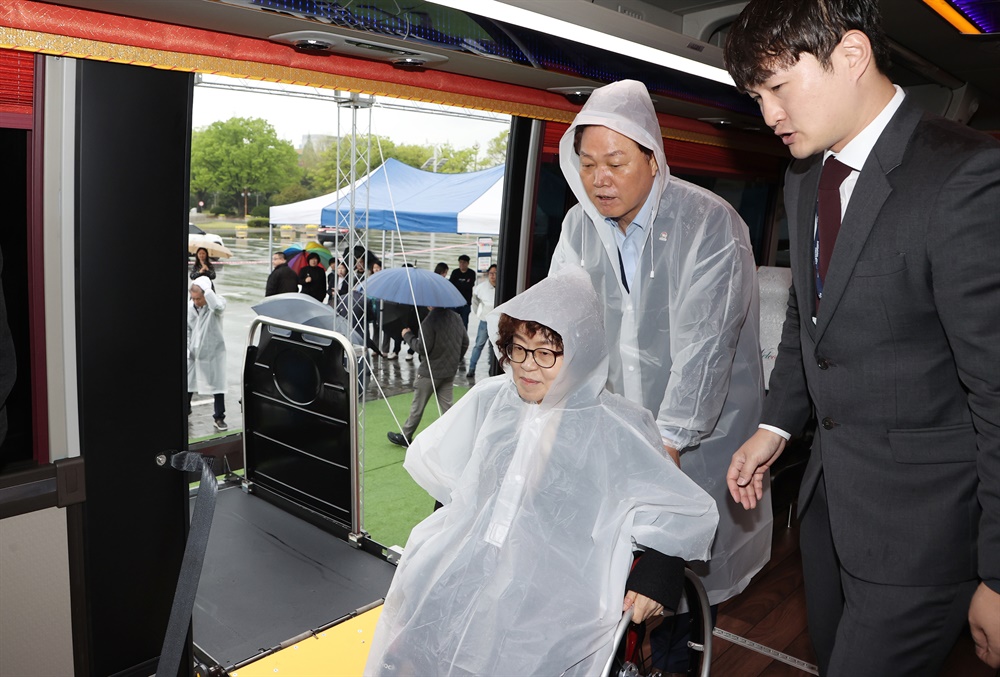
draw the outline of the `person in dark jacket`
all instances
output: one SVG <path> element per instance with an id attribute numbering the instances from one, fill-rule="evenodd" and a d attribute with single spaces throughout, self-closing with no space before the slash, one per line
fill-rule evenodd
<path id="1" fill-rule="evenodd" d="M 350 290 L 349 272 L 345 263 L 341 260 L 328 274 L 327 278 L 328 284 L 328 292 L 331 298 L 330 304 L 334 306 L 334 300 L 338 297 L 346 296 Z"/>
<path id="2" fill-rule="evenodd" d="M 270 296 L 283 293 L 294 292 L 298 292 L 298 276 L 287 264 L 284 252 L 275 252 L 272 256 L 272 265 L 273 269 L 268 278 L 266 284 L 265 296 Z"/>
<path id="3" fill-rule="evenodd" d="M 477 273 L 469 267 L 470 261 L 470 257 L 464 254 L 458 257 L 459 267 L 451 272 L 450 281 L 460 292 L 466 301 L 465 305 L 454 309 L 461 317 L 464 326 L 468 328 L 468 320 L 470 313 L 473 290 L 477 281 Z"/>
<path id="4" fill-rule="evenodd" d="M 212 286 L 214 291 L 214 280 L 216 277 L 216 272 L 209 256 L 207 249 L 203 247 L 199 247 L 196 251 L 195 260 L 192 265 L 189 277 L 193 280 L 203 276 L 207 277 L 213 281 Z"/>
<path id="5" fill-rule="evenodd" d="M 394 444 L 407 447 L 415 432 L 429 399 L 436 391 L 442 415 L 453 404 L 453 382 L 458 365 L 469 344 L 469 337 L 460 317 L 449 309 L 433 308 L 420 325 L 419 332 L 414 332 L 408 327 L 401 330 L 402 338 L 421 359 L 414 385 L 414 396 L 409 415 L 402 427 L 402 434 L 390 430 L 386 436 Z"/>
<path id="6" fill-rule="evenodd" d="M 307 254 L 307 265 L 300 270 L 299 274 L 298 281 L 301 286 L 301 292 L 313 297 L 322 303 L 325 301 L 327 284 L 325 271 L 320 264 L 321 260 L 319 254 L 313 253 Z"/>

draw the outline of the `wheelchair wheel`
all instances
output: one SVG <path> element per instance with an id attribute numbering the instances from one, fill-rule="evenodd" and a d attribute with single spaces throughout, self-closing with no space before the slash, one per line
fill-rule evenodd
<path id="1" fill-rule="evenodd" d="M 699 578 L 689 569 L 685 569 L 684 595 L 692 617 L 691 630 L 688 646 L 690 660 L 688 674 L 692 677 L 709 677 L 711 660 L 713 628 L 709 601 Z M 646 642 L 647 624 L 632 624 L 630 610 L 623 617 L 616 634 L 616 649 L 609 662 L 604 673 L 606 677 L 645 677 L 653 670 L 652 659 Z M 654 623 L 665 622 L 659 618 L 647 623 L 652 628 Z"/>

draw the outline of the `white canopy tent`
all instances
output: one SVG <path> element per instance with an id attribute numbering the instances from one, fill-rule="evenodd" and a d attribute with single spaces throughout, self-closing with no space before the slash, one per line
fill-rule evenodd
<path id="1" fill-rule="evenodd" d="M 336 202 L 349 192 L 349 188 L 343 188 L 338 191 L 298 202 L 270 207 L 269 216 L 272 225 L 320 225 L 321 214 L 324 207 Z"/>

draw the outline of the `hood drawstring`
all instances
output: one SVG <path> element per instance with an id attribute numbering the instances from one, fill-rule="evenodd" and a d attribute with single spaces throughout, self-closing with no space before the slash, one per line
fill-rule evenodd
<path id="1" fill-rule="evenodd" d="M 655 240 L 653 228 L 658 211 L 659 204 L 654 202 L 654 204 L 650 214 L 650 222 L 648 227 L 649 235 L 650 272 L 649 279 L 655 279 L 655 274 L 654 265 L 655 261 L 653 253 L 653 249 Z M 663 190 L 659 193 L 662 197 Z"/>

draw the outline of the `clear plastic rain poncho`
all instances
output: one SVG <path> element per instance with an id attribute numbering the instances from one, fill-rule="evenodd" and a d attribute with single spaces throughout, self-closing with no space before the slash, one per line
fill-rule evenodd
<path id="1" fill-rule="evenodd" d="M 707 190 L 670 176 L 658 122 L 647 90 L 641 82 L 624 80 L 595 90 L 560 141 L 560 163 L 564 176 L 579 201 L 566 215 L 549 272 L 569 266 L 584 266 L 605 306 L 604 321 L 611 350 L 608 388 L 653 412 L 662 435 L 681 449 L 681 468 L 718 502 L 720 523 L 709 565 L 691 567 L 700 575 L 713 605 L 740 593 L 769 558 L 772 522 L 769 489 L 759 510 L 745 511 L 730 499 L 725 479 L 731 456 L 758 428 L 763 392 L 759 331 L 759 302 L 753 254 L 746 225 L 730 205 Z M 603 125 L 653 150 L 659 170 L 653 186 L 652 228 L 645 224 L 643 249 L 628 294 L 620 282 L 619 255 L 612 228 L 592 204 L 581 179 L 579 158 L 573 147 L 575 128 L 580 125 Z"/>
<path id="2" fill-rule="evenodd" d="M 226 371 L 226 349 L 222 326 L 222 319 L 226 304 L 225 298 L 213 291 L 211 280 L 205 276 L 200 276 L 190 283 L 193 286 L 197 285 L 204 293 L 206 305 L 200 308 L 195 306 L 193 301 L 188 301 L 188 392 L 194 392 L 205 395 L 223 393 L 227 392 Z"/>
<path id="3" fill-rule="evenodd" d="M 607 356 L 600 304 L 583 270 L 570 270 L 544 281 L 494 310 L 487 319 L 494 350 L 500 313 L 545 324 L 564 338 L 563 366 L 539 405 L 521 400 L 509 372 L 481 382 L 413 441 L 403 465 L 418 483 L 445 505 L 413 529 L 390 589 L 373 640 L 365 675 L 594 675 L 610 657 L 615 627 L 619 620 L 635 543 L 690 560 L 707 557 L 718 518 L 714 502 L 665 456 L 650 413 L 606 391 Z"/>

